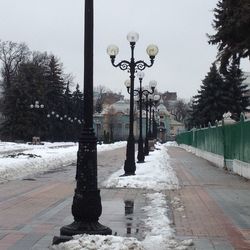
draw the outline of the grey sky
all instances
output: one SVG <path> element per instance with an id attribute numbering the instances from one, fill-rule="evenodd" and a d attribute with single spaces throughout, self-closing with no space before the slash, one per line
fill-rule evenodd
<path id="1" fill-rule="evenodd" d="M 208 71 L 216 56 L 216 46 L 208 45 L 206 33 L 214 33 L 211 25 L 213 17 L 213 9 L 219 0 L 94 0 L 95 16 L 95 38 L 94 77 L 95 85 L 104 85 L 114 91 L 120 91 L 125 95 L 124 81 L 129 77 L 128 73 L 113 67 L 106 52 L 107 45 L 116 44 L 120 50 L 117 58 L 117 62 L 124 59 L 130 59 L 130 49 L 126 36 L 128 32 L 135 31 L 139 33 L 139 40 L 136 45 L 135 54 L 136 59 L 148 61 L 148 57 L 145 50 L 148 44 L 154 43 L 158 45 L 159 51 L 153 67 L 145 70 L 145 86 L 152 79 L 157 80 L 159 91 L 176 91 L 179 97 L 188 99 L 197 93 L 202 80 Z M 75 77 L 75 82 L 82 86 L 83 78 L 83 18 L 84 0 L 0 0 L 0 39 L 27 43 L 30 49 L 34 50 L 51 52 L 63 61 L 65 73 L 72 73 Z"/>

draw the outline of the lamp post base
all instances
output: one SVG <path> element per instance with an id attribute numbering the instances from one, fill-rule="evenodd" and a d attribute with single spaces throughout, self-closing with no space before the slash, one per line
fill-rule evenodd
<path id="1" fill-rule="evenodd" d="M 123 176 L 135 175 L 136 168 L 135 159 L 135 143 L 134 136 L 130 134 L 127 141 L 126 155 L 126 159 L 124 163 L 124 174 Z"/>
<path id="2" fill-rule="evenodd" d="M 146 136 L 145 140 L 144 153 L 145 156 L 148 156 L 149 154 L 149 150 L 148 139 Z"/>
<path id="3" fill-rule="evenodd" d="M 98 221 L 94 222 L 82 221 L 78 222 L 74 221 L 74 222 L 68 225 L 64 226 L 60 229 L 60 236 L 55 236 L 53 239 L 53 243 L 51 244 L 55 245 L 72 240 L 74 235 L 90 234 L 91 235 L 97 234 L 98 235 L 111 235 L 113 231 L 109 228 L 99 223 Z"/>
<path id="4" fill-rule="evenodd" d="M 138 159 L 137 163 L 144 163 L 145 156 L 143 150 L 143 140 L 141 136 L 138 141 L 138 150 L 137 159 Z"/>
<path id="5" fill-rule="evenodd" d="M 101 224 L 97 221 L 96 222 L 80 221 L 79 222 L 75 221 L 74 222 L 68 225 L 64 226 L 60 229 L 60 232 L 62 236 L 71 236 L 79 234 L 91 234 L 104 235 L 108 235 L 112 234 L 112 230 L 109 228 Z"/>

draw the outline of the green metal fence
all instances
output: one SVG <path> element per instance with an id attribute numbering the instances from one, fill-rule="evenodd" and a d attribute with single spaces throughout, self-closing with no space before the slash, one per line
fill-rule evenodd
<path id="1" fill-rule="evenodd" d="M 190 131 L 182 133 L 177 136 L 176 140 L 178 144 L 184 144 L 195 147 L 199 149 L 221 155 L 226 159 L 237 159 L 245 162 L 250 163 L 250 121 L 245 121 L 242 118 L 241 121 L 237 123 L 228 125 L 224 125 L 206 128 L 198 129 L 194 129 Z"/>

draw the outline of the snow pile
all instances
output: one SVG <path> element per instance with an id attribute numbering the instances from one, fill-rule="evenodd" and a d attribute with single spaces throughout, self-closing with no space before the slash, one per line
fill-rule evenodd
<path id="1" fill-rule="evenodd" d="M 145 221 L 145 225 L 150 230 L 146 233 L 145 238 L 142 242 L 142 244 L 145 250 L 150 250 L 154 249 L 161 250 L 172 249 L 181 250 L 190 249 L 189 247 L 193 245 L 193 241 L 191 239 L 189 240 L 177 241 L 179 240 L 174 239 L 174 231 L 171 227 L 171 222 L 168 217 L 168 208 L 165 195 L 161 193 L 153 193 L 151 194 L 147 194 L 147 198 L 151 205 L 143 208 L 143 210 L 147 212 L 148 217 Z"/>
<path id="2" fill-rule="evenodd" d="M 168 146 L 174 146 L 178 147 L 178 145 L 176 141 L 169 141 L 165 144 Z"/>
<path id="3" fill-rule="evenodd" d="M 157 150 L 150 152 L 150 155 L 145 158 L 145 163 L 136 163 L 136 175 L 132 176 L 120 177 L 124 172 L 122 169 L 118 171 L 111 175 L 109 179 L 103 183 L 103 186 L 110 188 L 116 188 L 114 187 L 123 188 L 131 188 L 152 189 L 158 191 L 168 189 L 174 189 L 178 188 L 179 184 L 178 185 L 178 180 L 174 171 L 168 161 L 169 157 L 167 153 L 167 144 L 157 144 Z"/>
<path id="4" fill-rule="evenodd" d="M 72 163 L 76 163 L 78 146 L 78 143 L 44 143 L 44 145 L 34 145 L 0 142 L 0 182 L 3 181 L 16 179 L 24 177 L 34 173 L 41 172 L 72 164 Z M 115 149 L 126 145 L 126 142 L 117 142 L 112 144 L 107 144 L 97 145 L 98 152 Z M 25 150 L 21 153 L 15 153 L 16 150 Z"/>
<path id="5" fill-rule="evenodd" d="M 50 248 L 52 250 L 106 250 L 142 250 L 144 249 L 141 243 L 136 239 L 131 237 L 124 238 L 126 237 L 113 236 L 91 235 L 83 234 L 85 235 L 79 236 L 74 236 L 74 240 L 68 241 L 70 242 L 63 243 L 59 245 L 55 245 Z"/>
<path id="6" fill-rule="evenodd" d="M 73 142 L 57 142 L 53 143 L 49 142 L 42 142 L 44 143 L 40 145 L 36 145 L 25 143 L 20 143 L 8 142 L 4 142 L 0 141 L 0 153 L 1 155 L 7 153 L 11 151 L 22 151 L 31 150 L 35 148 L 48 148 L 64 147 L 73 146 L 77 144 Z"/>
<path id="7" fill-rule="evenodd" d="M 147 212 L 147 218 L 145 221 L 145 225 L 149 230 L 146 234 L 145 238 L 142 243 L 143 243 L 144 248 L 148 250 L 153 249 L 162 250 L 160 249 L 165 249 L 166 243 L 173 234 L 173 230 L 170 226 L 170 221 L 167 215 L 168 209 L 166 202 L 166 196 L 161 193 L 154 193 L 150 194 L 147 194 L 146 197 L 149 201 L 150 205 L 142 209 Z"/>

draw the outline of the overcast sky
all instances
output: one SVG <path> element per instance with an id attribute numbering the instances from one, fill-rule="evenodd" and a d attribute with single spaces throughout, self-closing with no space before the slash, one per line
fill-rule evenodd
<path id="1" fill-rule="evenodd" d="M 159 53 L 155 60 L 155 65 L 151 68 L 145 69 L 144 86 L 151 80 L 157 80 L 159 91 L 172 91 L 177 92 L 178 97 L 188 99 L 197 93 L 200 85 L 216 56 L 217 51 L 215 46 L 208 45 L 206 33 L 214 33 L 212 28 L 213 10 L 218 0 L 94 0 L 95 20 L 94 85 L 103 85 L 117 92 L 127 93 L 123 82 L 130 77 L 128 73 L 112 66 L 106 51 L 107 45 L 116 44 L 120 50 L 117 58 L 117 62 L 125 59 L 130 60 L 130 48 L 126 37 L 128 32 L 135 31 L 139 33 L 139 39 L 136 45 L 135 52 L 136 60 L 144 60 L 149 63 L 146 51 L 147 45 L 153 43 L 159 46 Z M 25 42 L 31 50 L 46 51 L 57 56 L 63 64 L 65 73 L 71 73 L 75 78 L 75 82 L 83 86 L 83 38 L 84 0 L 0 0 L 0 39 L 6 41 Z M 134 84 L 137 86 L 138 80 Z"/>

